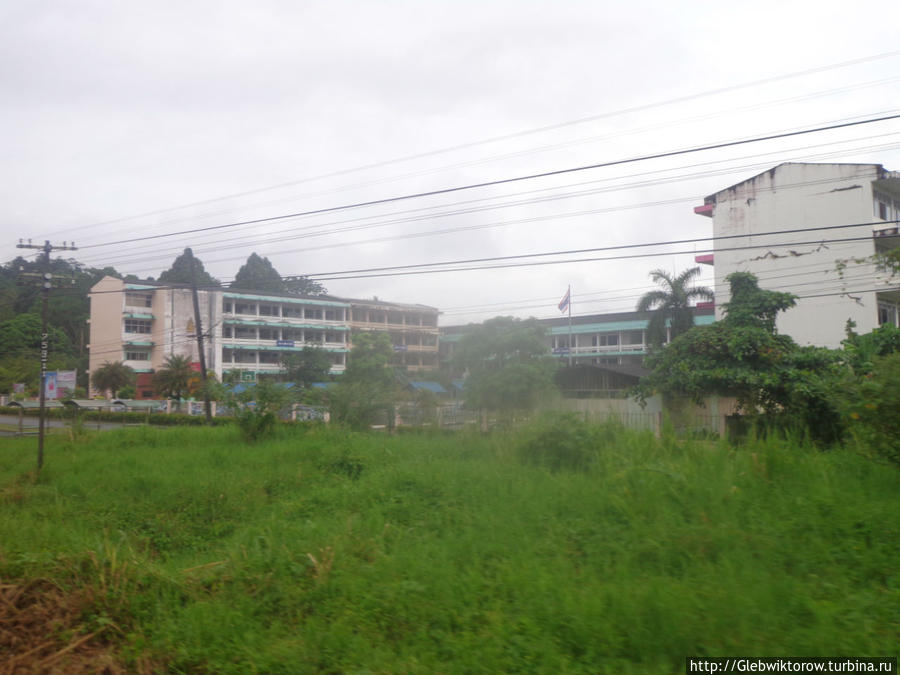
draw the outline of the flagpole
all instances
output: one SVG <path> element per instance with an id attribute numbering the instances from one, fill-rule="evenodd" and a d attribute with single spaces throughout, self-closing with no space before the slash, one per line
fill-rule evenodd
<path id="1" fill-rule="evenodd" d="M 572 343 L 572 332 L 571 309 L 572 304 L 571 291 L 571 284 L 568 287 L 567 293 L 569 297 L 568 308 L 568 321 L 569 337 L 568 341 L 569 345 L 569 366 L 571 367 L 573 364 L 573 351 L 574 347 Z"/>

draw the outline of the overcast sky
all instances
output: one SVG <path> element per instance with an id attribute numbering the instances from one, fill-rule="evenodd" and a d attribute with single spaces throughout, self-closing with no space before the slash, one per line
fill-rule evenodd
<path id="1" fill-rule="evenodd" d="M 900 50 L 900 4 L 887 2 L 630 2 L 452 1 L 393 2 L 209 1 L 9 1 L 0 3 L 0 158 L 0 253 L 4 262 L 16 257 L 19 237 L 77 244 L 76 260 L 154 278 L 190 245 L 212 275 L 228 282 L 252 250 L 269 258 L 281 274 L 314 274 L 709 237 L 712 221 L 692 213 L 703 197 L 784 161 L 875 162 L 900 171 L 900 120 L 833 131 L 362 207 L 230 227 L 220 226 L 547 172 L 900 112 Z M 446 326 L 499 315 L 557 317 L 556 304 L 571 283 L 574 314 L 632 310 L 653 268 L 681 271 L 709 241 L 631 251 L 669 255 L 483 270 L 323 281 L 332 294 L 436 305 Z M 705 266 L 702 283 L 713 285 L 713 270 Z M 616 253 L 593 252 L 569 257 L 598 258 Z"/>

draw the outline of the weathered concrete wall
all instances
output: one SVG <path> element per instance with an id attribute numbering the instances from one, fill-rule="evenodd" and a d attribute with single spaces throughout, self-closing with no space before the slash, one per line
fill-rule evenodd
<path id="1" fill-rule="evenodd" d="M 717 319 L 722 319 L 724 305 L 730 298 L 727 275 L 736 271 L 748 271 L 758 277 L 761 288 L 822 297 L 801 298 L 795 307 L 778 316 L 777 325 L 780 332 L 790 335 L 799 343 L 837 348 L 845 336 L 844 327 L 848 318 L 855 321 L 861 334 L 877 327 L 877 302 L 874 292 L 854 293 L 852 297 L 838 295 L 843 289 L 874 289 L 874 269 L 854 265 L 847 273 L 853 280 L 843 281 L 837 270 L 837 260 L 870 256 L 875 252 L 871 225 L 765 236 L 776 231 L 873 222 L 873 202 L 872 181 L 878 177 L 878 164 L 819 164 L 787 163 L 717 193 L 713 220 L 715 237 L 745 235 L 734 239 L 717 241 L 715 254 Z M 825 242 L 821 240 L 859 238 L 852 242 Z M 732 251 L 726 249 L 756 245 L 764 247 Z"/>

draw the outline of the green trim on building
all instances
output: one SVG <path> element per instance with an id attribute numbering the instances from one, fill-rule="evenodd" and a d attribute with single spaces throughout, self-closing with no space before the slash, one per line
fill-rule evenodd
<path id="1" fill-rule="evenodd" d="M 281 303 L 304 304 L 346 308 L 350 308 L 351 304 L 335 301 L 328 301 L 303 298 L 292 298 L 277 296 L 254 295 L 237 293 L 225 292 L 222 297 L 228 298 L 261 301 L 269 303 Z"/>
<path id="2" fill-rule="evenodd" d="M 573 324 L 571 328 L 571 334 L 600 333 L 608 333 L 624 331 L 646 330 L 650 320 L 632 320 L 626 321 L 584 324 Z M 698 326 L 705 325 L 709 325 L 715 322 L 715 317 L 711 315 L 694 316 L 694 325 Z M 552 326 L 548 334 L 553 335 L 568 335 L 570 332 L 568 325 Z"/>
<path id="3" fill-rule="evenodd" d="M 287 352 L 298 352 L 303 350 L 304 346 L 296 347 L 284 347 L 261 345 L 222 344 L 222 349 L 264 351 Z M 350 350 L 346 348 L 340 348 L 307 344 L 306 347 L 315 346 L 329 352 L 342 353 L 348 353 Z"/>
<path id="4" fill-rule="evenodd" d="M 148 314 L 129 312 L 124 312 L 124 318 L 140 319 L 145 320 L 152 320 L 155 318 L 152 314 Z"/>

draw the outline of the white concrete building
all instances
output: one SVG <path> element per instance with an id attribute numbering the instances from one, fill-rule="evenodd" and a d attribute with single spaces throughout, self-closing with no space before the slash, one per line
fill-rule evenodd
<path id="1" fill-rule="evenodd" d="M 713 219 L 714 255 L 698 256 L 696 261 L 715 265 L 716 316 L 721 319 L 723 306 L 730 298 L 727 275 L 738 270 L 756 274 L 761 288 L 795 293 L 799 298 L 796 306 L 778 316 L 777 330 L 793 337 L 799 343 L 839 348 L 848 318 L 856 323 L 858 333 L 866 333 L 887 322 L 900 326 L 900 278 L 891 279 L 870 265 L 853 262 L 900 245 L 897 228 L 900 211 L 900 175 L 877 164 L 823 164 L 785 163 L 709 196 L 694 212 Z M 842 261 L 848 264 L 841 275 L 838 268 Z"/>

